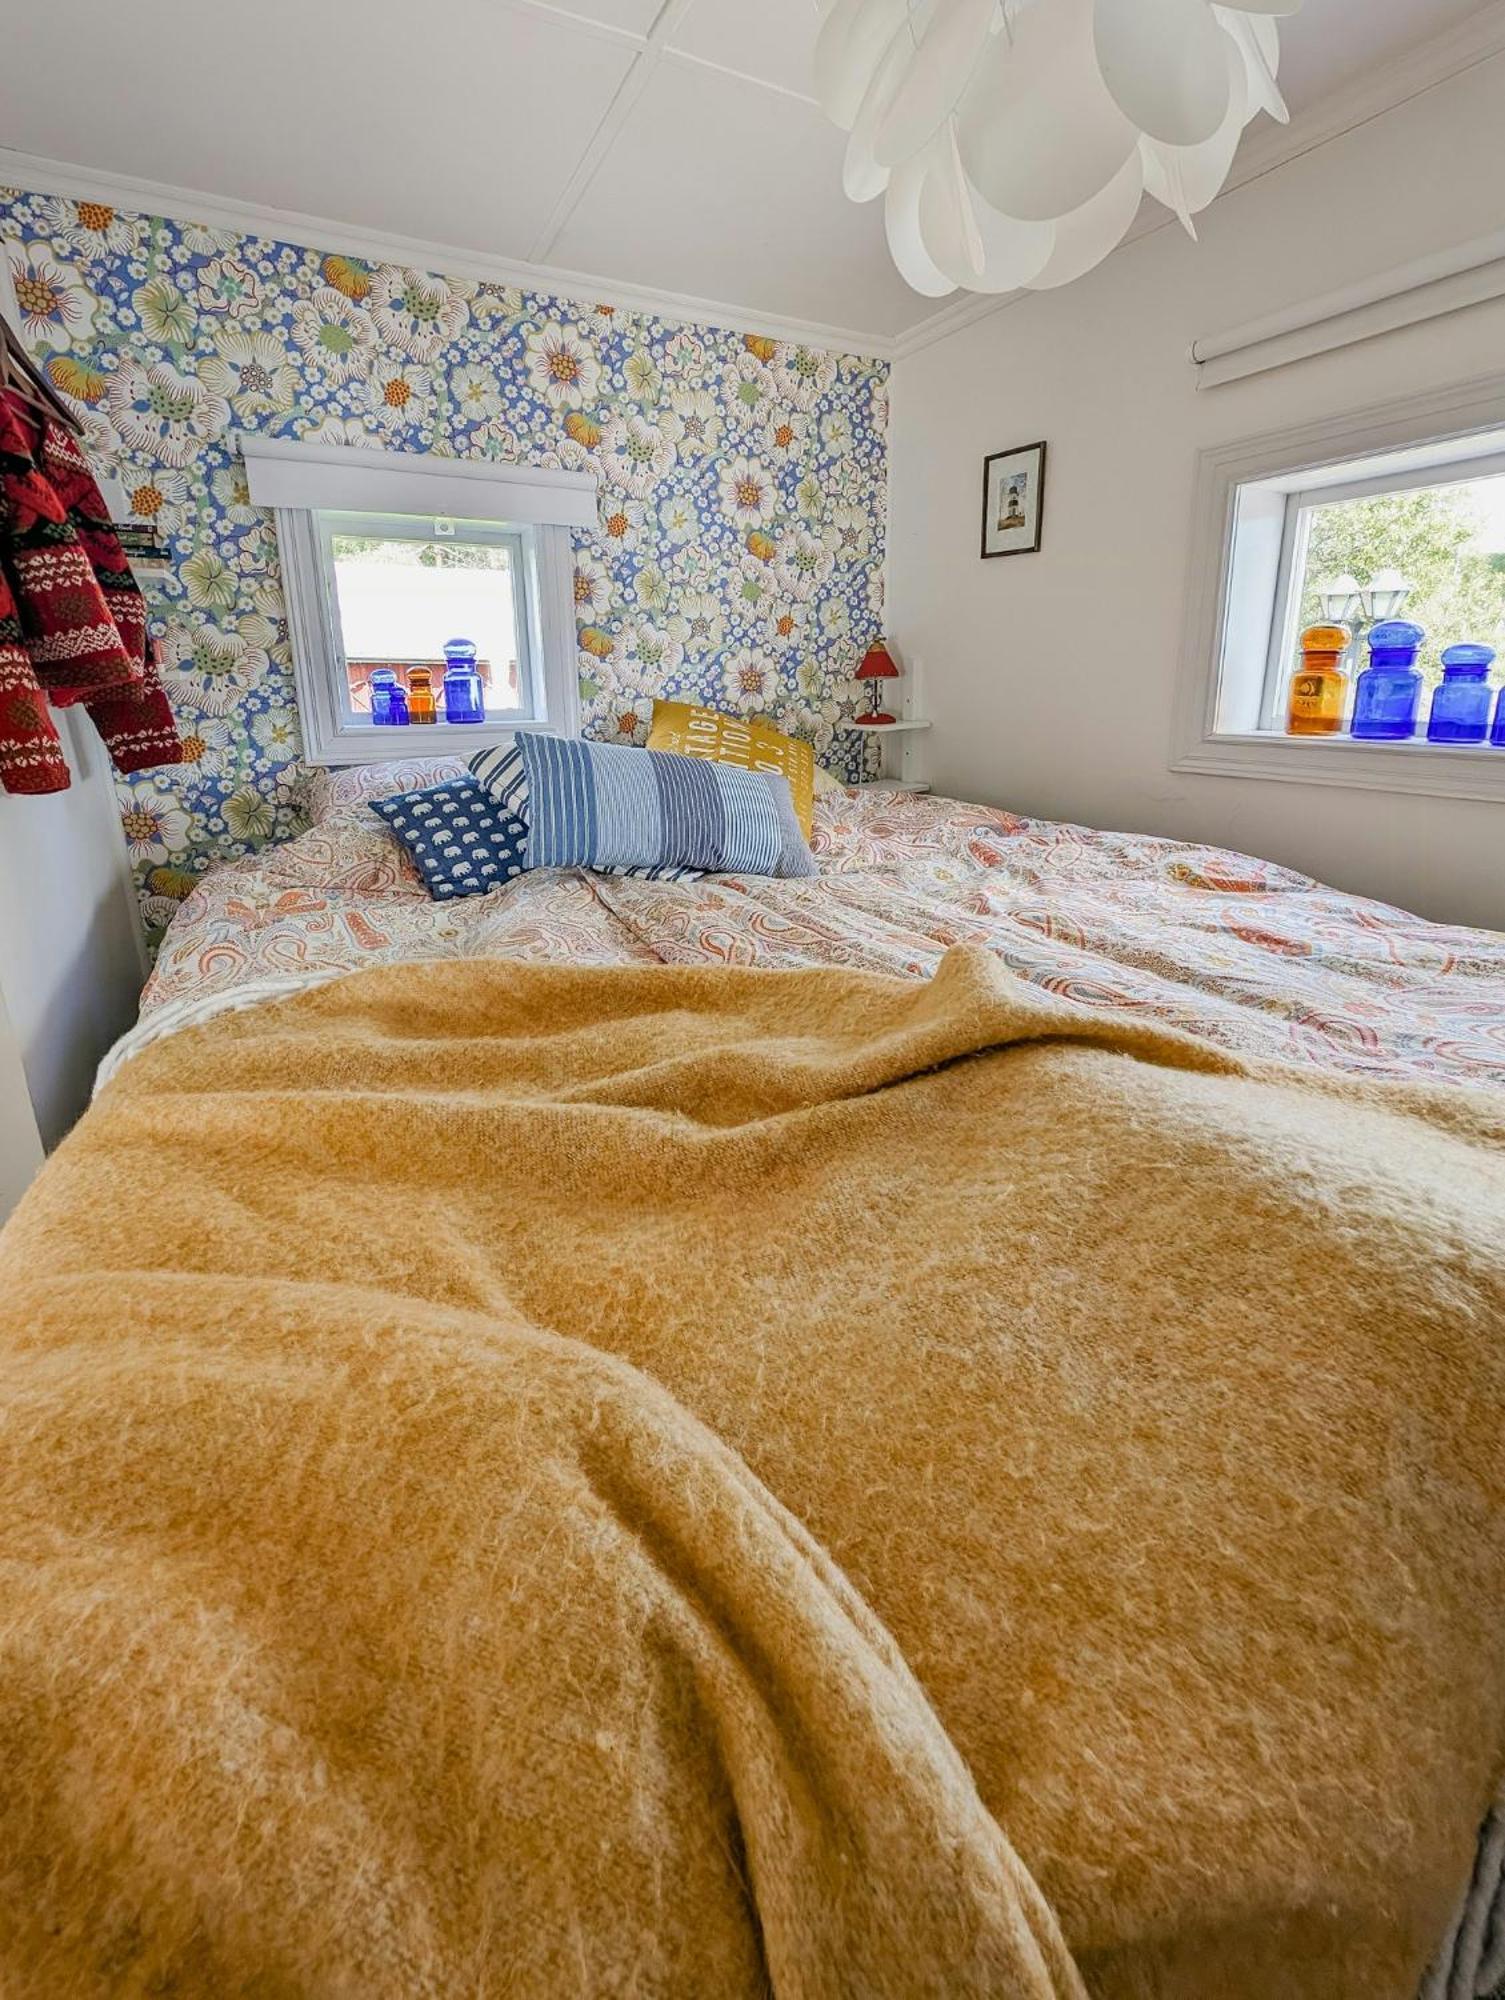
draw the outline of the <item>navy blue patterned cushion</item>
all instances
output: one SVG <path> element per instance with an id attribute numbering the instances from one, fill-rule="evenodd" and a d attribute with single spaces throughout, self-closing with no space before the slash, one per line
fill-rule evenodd
<path id="1" fill-rule="evenodd" d="M 409 853 L 432 897 L 439 899 L 485 894 L 524 872 L 527 824 L 497 805 L 473 776 L 467 775 L 416 791 L 371 801 L 371 810 L 388 823 Z"/>

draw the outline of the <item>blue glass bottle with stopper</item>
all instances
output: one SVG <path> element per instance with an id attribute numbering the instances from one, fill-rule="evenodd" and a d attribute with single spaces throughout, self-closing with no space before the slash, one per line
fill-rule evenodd
<path id="1" fill-rule="evenodd" d="M 1488 672 L 1496 656 L 1493 648 L 1480 644 L 1458 644 L 1443 651 L 1444 680 L 1434 691 L 1427 733 L 1429 741 L 1437 743 L 1484 744 L 1489 728 L 1490 692 L 1487 680 Z"/>
<path id="2" fill-rule="evenodd" d="M 468 640 L 457 638 L 446 643 L 443 648 L 446 665 L 443 687 L 445 721 L 454 724 L 477 724 L 485 721 L 484 687 L 477 666 L 477 647 Z"/>
<path id="3" fill-rule="evenodd" d="M 1351 731 L 1354 739 L 1396 741 L 1410 740 L 1416 732 L 1423 680 L 1414 663 L 1426 635 L 1422 627 L 1406 620 L 1393 620 L 1374 625 L 1369 634 L 1370 664 L 1358 677 Z"/>
<path id="4" fill-rule="evenodd" d="M 376 726 L 404 726 L 410 721 L 406 692 L 398 681 L 394 670 L 384 668 L 373 671 L 369 683 L 372 723 Z"/>

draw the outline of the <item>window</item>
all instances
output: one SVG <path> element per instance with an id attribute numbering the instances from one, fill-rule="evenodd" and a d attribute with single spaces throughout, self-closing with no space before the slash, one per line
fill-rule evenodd
<path id="1" fill-rule="evenodd" d="M 537 709 L 527 607 L 528 551 L 526 531 L 482 523 L 330 513 L 316 516 L 326 575 L 333 580 L 333 622 L 344 661 L 347 723 L 371 716 L 370 677 L 381 668 L 391 670 L 406 689 L 414 666 L 427 670 L 441 706 L 446 644 L 458 638 L 475 645 L 488 722 L 533 722 Z"/>
<path id="2" fill-rule="evenodd" d="M 1453 392 L 1454 418 L 1485 418 L 1426 436 L 1447 397 L 1425 397 L 1276 438 L 1220 448 L 1203 456 L 1173 768 L 1462 796 L 1505 797 L 1505 746 L 1429 742 L 1426 729 L 1445 648 L 1467 643 L 1491 647 L 1502 656 L 1487 676 L 1491 718 L 1505 678 L 1505 382 Z M 1364 638 L 1373 624 L 1400 616 L 1426 633 L 1415 664 L 1422 680 L 1415 735 L 1404 741 L 1378 741 L 1351 733 L 1355 684 L 1369 657 Z M 1345 623 L 1355 636 L 1340 664 L 1346 677 L 1343 718 L 1336 734 L 1297 734 L 1288 729 L 1290 689 L 1307 627 Z"/>
<path id="3" fill-rule="evenodd" d="M 274 508 L 288 604 L 300 712 L 309 762 L 330 764 L 471 751 L 528 725 L 574 735 L 579 721 L 571 527 L 595 522 L 595 482 L 589 475 L 353 448 L 309 446 L 247 438 L 244 447 L 252 500 Z M 448 721 L 444 701 L 445 650 L 458 640 L 474 647 L 485 709 L 481 721 Z M 372 679 L 390 675 L 410 694 L 426 675 L 436 699 L 436 721 L 391 728 L 373 719 Z"/>
<path id="4" fill-rule="evenodd" d="M 1425 698 L 1442 676 L 1441 653 L 1452 644 L 1475 641 L 1505 652 L 1505 457 L 1481 467 L 1469 462 L 1291 492 L 1286 501 L 1282 583 L 1275 608 L 1260 727 L 1284 732 L 1290 679 L 1300 659 L 1300 633 L 1321 622 L 1344 622 L 1356 635 L 1350 666 L 1361 667 L 1366 629 L 1384 619 L 1403 618 L 1420 626 L 1426 634 L 1417 661 L 1424 687 L 1422 730 L 1426 720 Z"/>

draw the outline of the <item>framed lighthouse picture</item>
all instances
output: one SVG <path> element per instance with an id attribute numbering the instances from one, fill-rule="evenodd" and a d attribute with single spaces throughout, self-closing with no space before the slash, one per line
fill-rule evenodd
<path id="1" fill-rule="evenodd" d="M 992 454 L 985 459 L 981 553 L 983 558 L 1037 552 L 1041 546 L 1046 454 L 1045 441 Z"/>

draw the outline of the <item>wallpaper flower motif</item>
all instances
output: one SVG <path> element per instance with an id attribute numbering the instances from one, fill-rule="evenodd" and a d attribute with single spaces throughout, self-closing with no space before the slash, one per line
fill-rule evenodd
<path id="1" fill-rule="evenodd" d="M 297 830 L 301 748 L 276 544 L 270 517 L 250 505 L 237 441 L 240 432 L 594 470 L 601 480 L 598 528 L 575 536 L 580 682 L 588 734 L 644 741 L 654 695 L 676 695 L 775 718 L 845 776 L 860 776 L 863 742 L 842 726 L 857 706 L 853 668 L 881 624 L 886 503 L 887 366 L 803 346 L 391 266 L 187 222 L 119 212 L 108 204 L 0 188 L 0 229 L 33 355 L 82 418 L 96 464 L 119 472 L 135 515 L 153 523 L 174 554 L 170 576 L 149 590 L 167 685 L 194 761 L 120 785 L 122 818 L 150 923 L 159 929 L 204 866 Z"/>

